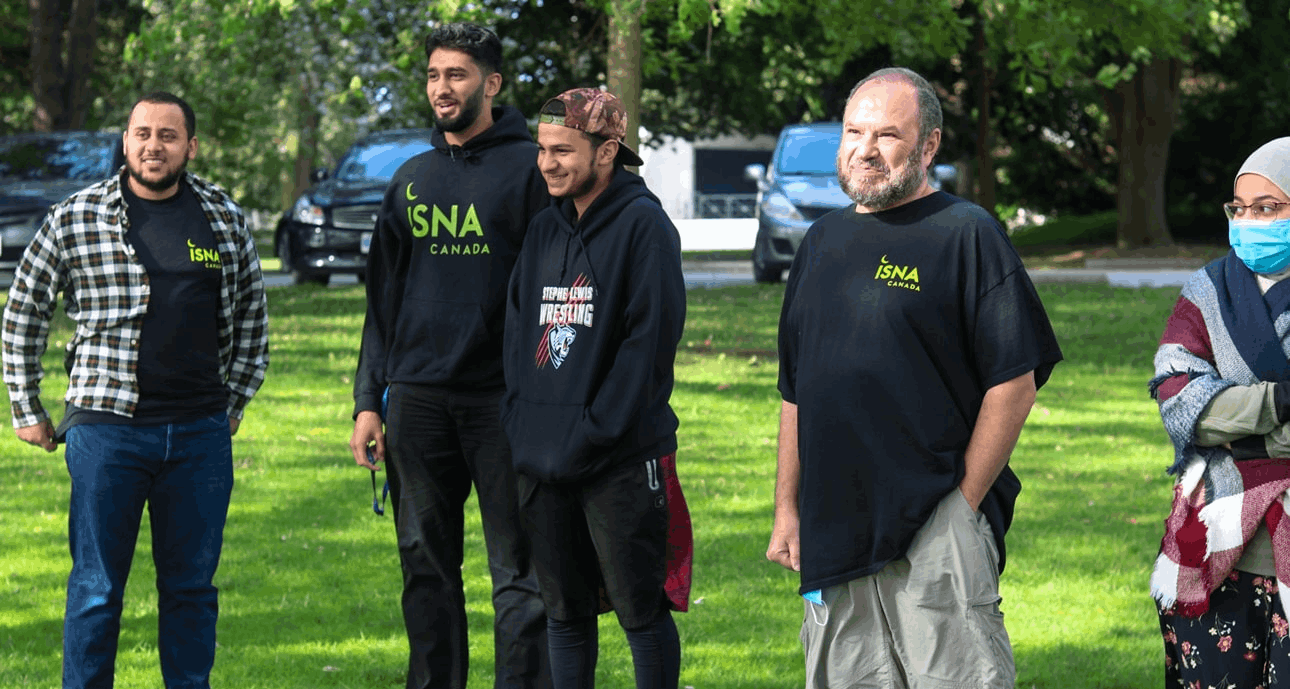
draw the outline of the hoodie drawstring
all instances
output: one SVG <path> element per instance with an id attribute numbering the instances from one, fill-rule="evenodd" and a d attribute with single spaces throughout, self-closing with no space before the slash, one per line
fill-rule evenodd
<path id="1" fill-rule="evenodd" d="M 559 284 L 563 285 L 564 279 L 565 279 L 569 255 L 569 248 L 571 240 L 568 234 L 566 234 L 563 254 L 561 262 L 561 270 L 559 280 Z"/>
<path id="2" fill-rule="evenodd" d="M 447 155 L 451 158 L 449 160 L 466 162 L 472 160 L 479 161 L 480 157 L 470 148 L 454 145 L 447 145 L 449 146 L 435 149 Z"/>
<path id="3" fill-rule="evenodd" d="M 586 261 L 590 275 L 592 285 L 599 289 L 600 285 L 596 277 L 589 253 L 582 238 L 580 231 L 576 231 L 575 235 Z"/>

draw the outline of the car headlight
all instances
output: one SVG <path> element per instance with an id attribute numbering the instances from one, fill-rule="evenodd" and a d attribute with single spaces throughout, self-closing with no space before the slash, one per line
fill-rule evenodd
<path id="1" fill-rule="evenodd" d="M 325 220 L 325 214 L 323 208 L 311 202 L 307 195 L 300 198 L 293 207 L 291 217 L 297 222 L 305 224 L 318 225 L 324 224 Z"/>
<path id="2" fill-rule="evenodd" d="M 763 214 L 773 219 L 784 221 L 804 221 L 805 217 L 800 213 L 796 207 L 784 194 L 776 192 L 765 195 L 760 209 Z"/>

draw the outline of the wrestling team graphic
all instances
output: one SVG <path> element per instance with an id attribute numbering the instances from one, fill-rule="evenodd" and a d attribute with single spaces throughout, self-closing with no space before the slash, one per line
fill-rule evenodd
<path id="1" fill-rule="evenodd" d="M 556 370 L 566 361 L 578 333 L 573 326 L 578 325 L 589 328 L 593 326 L 594 314 L 594 289 L 584 274 L 579 274 L 570 287 L 548 286 L 542 288 L 542 300 L 539 306 L 539 325 L 547 325 L 539 342 L 535 356 L 536 368 L 544 368 L 549 362 Z"/>

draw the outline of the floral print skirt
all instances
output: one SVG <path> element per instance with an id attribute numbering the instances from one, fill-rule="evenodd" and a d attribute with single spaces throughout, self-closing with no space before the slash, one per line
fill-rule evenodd
<path id="1" fill-rule="evenodd" d="M 1177 615 L 1172 606 L 1158 610 L 1164 639 L 1166 668 L 1165 685 L 1168 689 L 1290 689 L 1290 626 L 1279 598 L 1276 578 L 1234 570 L 1211 596 L 1209 610 L 1197 619 Z"/>

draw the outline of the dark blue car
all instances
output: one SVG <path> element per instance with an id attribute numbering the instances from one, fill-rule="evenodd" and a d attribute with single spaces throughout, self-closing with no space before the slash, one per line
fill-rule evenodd
<path id="1" fill-rule="evenodd" d="M 323 169 L 314 173 L 315 186 L 307 190 L 280 219 L 275 234 L 275 255 L 281 259 L 282 271 L 290 274 L 295 284 L 313 283 L 326 285 L 332 274 L 353 274 L 363 278 L 377 213 L 385 190 L 397 169 L 408 159 L 431 148 L 430 129 L 402 129 L 371 134 L 359 140 L 341 158 L 333 172 Z"/>
<path id="2" fill-rule="evenodd" d="M 49 208 L 73 193 L 111 176 L 124 163 L 121 132 L 64 131 L 58 132 L 18 134 L 0 137 L 0 286 L 9 286 L 22 254 L 40 226 Z"/>

